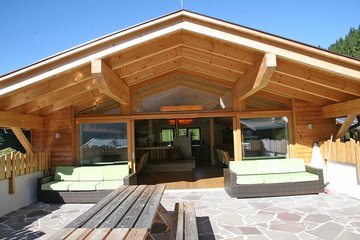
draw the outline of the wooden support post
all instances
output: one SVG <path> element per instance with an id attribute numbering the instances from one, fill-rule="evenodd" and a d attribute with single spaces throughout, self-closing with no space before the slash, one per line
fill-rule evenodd
<path id="1" fill-rule="evenodd" d="M 348 114 L 344 122 L 339 130 L 336 135 L 335 139 L 344 137 L 344 136 L 349 129 L 357 115 L 355 114 Z"/>
<path id="2" fill-rule="evenodd" d="M 234 160 L 237 161 L 242 160 L 242 147 L 240 122 L 240 119 L 237 117 L 233 117 L 233 133 L 234 151 Z"/>
<path id="3" fill-rule="evenodd" d="M 210 120 L 210 146 L 211 160 L 211 164 L 214 165 L 215 165 L 214 150 L 214 137 L 215 139 L 214 132 L 214 118 L 212 117 L 208 120 Z"/>
<path id="4" fill-rule="evenodd" d="M 31 144 L 26 137 L 21 129 L 17 127 L 11 127 L 11 128 L 15 135 L 26 151 L 26 152 L 31 153 L 33 152 L 32 146 Z"/>

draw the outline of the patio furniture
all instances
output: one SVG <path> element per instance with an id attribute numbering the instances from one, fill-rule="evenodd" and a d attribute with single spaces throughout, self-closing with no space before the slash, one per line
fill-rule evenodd
<path id="1" fill-rule="evenodd" d="M 215 148 L 215 152 L 219 163 L 220 164 L 225 167 L 229 165 L 229 162 L 233 160 L 230 156 L 228 151 L 223 150 L 218 148 Z"/>
<path id="2" fill-rule="evenodd" d="M 91 239 L 122 239 L 145 239 L 149 234 L 154 220 L 157 214 L 168 226 L 170 225 L 165 219 L 160 202 L 165 188 L 164 184 L 158 185 L 122 186 L 115 190 L 77 218 L 71 222 L 57 233 L 52 239 L 80 239 L 92 237 Z"/>
<path id="3" fill-rule="evenodd" d="M 199 239 L 198 234 L 196 219 L 195 210 L 193 203 L 189 202 L 179 202 L 181 203 L 176 203 L 175 208 L 175 210 L 177 214 L 176 231 L 174 231 L 175 237 L 176 240 L 195 240 Z"/>
<path id="4" fill-rule="evenodd" d="M 56 166 L 55 175 L 38 179 L 38 201 L 44 202 L 63 203 L 95 203 L 106 196 L 112 191 L 122 185 L 132 185 L 137 183 L 136 173 L 129 174 L 129 170 L 128 165 L 111 165 L 107 166 L 88 166 L 84 167 L 68 166 Z"/>
<path id="5" fill-rule="evenodd" d="M 268 160 L 230 161 L 228 169 L 224 169 L 224 183 L 226 192 L 232 197 L 242 198 L 247 197 L 255 197 L 278 196 L 288 195 L 309 194 L 316 194 L 324 191 L 323 171 L 324 170 L 305 165 L 303 159 L 272 159 Z"/>

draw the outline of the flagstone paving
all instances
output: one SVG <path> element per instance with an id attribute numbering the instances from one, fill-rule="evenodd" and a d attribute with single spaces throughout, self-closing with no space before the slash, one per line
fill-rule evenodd
<path id="1" fill-rule="evenodd" d="M 325 239 L 353 240 L 360 239 L 360 199 L 355 197 L 334 191 L 326 194 L 281 197 L 238 199 L 230 198 L 223 189 L 197 190 L 166 190 L 163 196 L 162 203 L 167 210 L 171 213 L 174 209 L 175 202 L 186 201 L 193 201 L 195 206 L 200 239 L 246 239 L 250 240 L 271 239 L 281 240 L 302 239 L 306 240 Z M 92 206 L 91 204 L 49 204 L 37 203 L 0 217 L 0 239 L 47 239 L 58 230 Z M 157 239 L 164 239 L 168 236 L 164 233 L 165 227 L 160 223 L 155 223 L 153 231 Z"/>

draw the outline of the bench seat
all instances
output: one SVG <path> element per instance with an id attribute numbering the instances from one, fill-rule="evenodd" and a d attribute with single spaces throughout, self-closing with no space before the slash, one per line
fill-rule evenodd
<path id="1" fill-rule="evenodd" d="M 280 159 L 237 161 L 229 161 L 229 169 L 224 169 L 224 175 L 225 189 L 228 194 L 233 197 L 254 197 L 273 196 L 319 193 L 324 191 L 323 177 L 323 173 L 322 169 L 318 169 L 305 165 L 303 159 L 294 159 Z"/>
<path id="2" fill-rule="evenodd" d="M 38 180 L 38 200 L 44 202 L 71 203 L 95 203 L 105 196 L 113 190 L 123 185 L 133 185 L 137 183 L 136 174 L 129 174 L 129 170 L 128 165 L 112 165 L 108 166 L 86 166 L 82 167 L 70 166 L 60 166 L 56 167 L 54 176 L 45 177 Z"/>

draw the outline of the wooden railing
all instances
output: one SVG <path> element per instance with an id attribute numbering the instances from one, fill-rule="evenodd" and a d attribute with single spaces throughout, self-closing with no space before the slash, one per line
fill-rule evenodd
<path id="1" fill-rule="evenodd" d="M 357 180 L 360 185 L 360 141 L 356 142 L 355 140 L 351 139 L 348 141 L 344 143 L 339 140 L 341 139 L 338 139 L 334 142 L 330 140 L 326 141 L 324 141 L 319 143 L 320 150 L 324 159 L 330 160 L 334 160 L 340 162 L 348 164 L 352 164 L 356 166 L 357 176 Z"/>
<path id="2" fill-rule="evenodd" d="M 0 156 L 0 180 L 5 179 L 9 179 L 9 193 L 11 194 L 15 193 L 15 177 L 18 176 L 35 172 L 40 171 L 44 171 L 45 175 L 47 175 L 50 167 L 50 156 L 49 152 L 38 152 L 31 154 L 24 154 L 20 152 L 13 152 Z"/>

